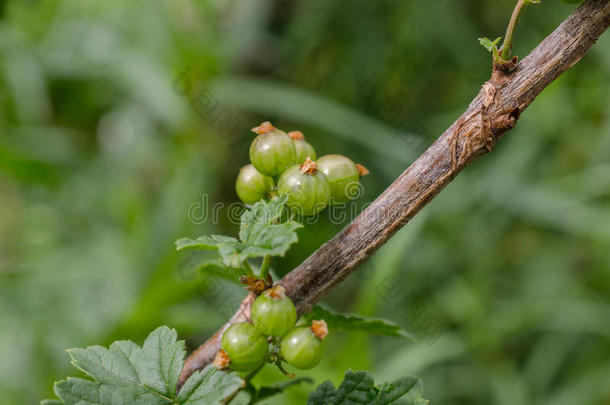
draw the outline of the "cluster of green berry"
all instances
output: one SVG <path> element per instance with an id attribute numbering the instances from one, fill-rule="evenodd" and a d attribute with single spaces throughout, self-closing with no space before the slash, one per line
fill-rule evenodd
<path id="1" fill-rule="evenodd" d="M 327 155 L 317 159 L 315 149 L 306 142 L 302 133 L 298 131 L 287 133 L 276 128 L 268 121 L 251 130 L 258 135 L 251 144 L 249 152 L 251 164 L 241 169 L 236 182 L 236 190 L 239 197 L 245 204 L 253 204 L 262 199 L 268 199 L 279 193 L 287 196 L 286 204 L 295 213 L 302 216 L 314 215 L 329 205 L 342 204 L 356 197 L 359 186 L 360 178 L 368 173 L 367 169 L 344 156 L 335 154 Z"/>
<path id="2" fill-rule="evenodd" d="M 237 371 L 247 371 L 256 370 L 267 362 L 276 363 L 281 369 L 281 362 L 284 361 L 299 369 L 305 370 L 315 367 L 319 362 L 323 354 L 323 341 L 329 331 L 324 320 L 314 321 L 310 326 L 295 326 L 297 319 L 297 313 L 293 302 L 286 296 L 284 288 L 279 284 L 262 293 L 254 302 L 251 309 L 251 317 L 252 323 L 236 323 L 230 326 L 223 334 L 221 344 L 222 348 L 217 355 L 214 364 L 220 368 L 230 367 Z"/>

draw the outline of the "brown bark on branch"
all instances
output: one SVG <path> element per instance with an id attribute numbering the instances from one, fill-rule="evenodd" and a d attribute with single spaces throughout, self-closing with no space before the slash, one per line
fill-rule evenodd
<path id="1" fill-rule="evenodd" d="M 610 0 L 589 0 L 569 17 L 522 61 L 515 66 L 494 69 L 491 80 L 487 82 L 462 116 L 442 135 L 366 209 L 337 235 L 315 252 L 281 281 L 300 313 L 306 312 L 335 286 L 353 272 L 374 253 L 433 198 L 466 166 L 476 158 L 492 150 L 497 140 L 515 125 L 520 115 L 550 83 L 581 59 L 610 24 Z M 220 338 L 228 326 L 234 322 L 247 321 L 253 296 L 249 295 L 242 304 L 239 311 L 222 328 L 187 359 L 180 380 L 180 385 L 195 371 L 212 362 L 220 346 Z"/>

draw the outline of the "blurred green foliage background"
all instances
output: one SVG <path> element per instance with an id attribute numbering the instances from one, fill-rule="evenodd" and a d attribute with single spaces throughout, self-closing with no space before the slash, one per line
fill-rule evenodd
<path id="1" fill-rule="evenodd" d="M 71 367 L 64 349 L 127 339 L 139 342 L 161 323 L 176 328 L 191 350 L 217 329 L 245 293 L 238 287 L 222 283 L 221 294 L 207 294 L 192 269 L 198 258 L 174 251 L 174 239 L 208 233 L 236 234 L 237 225 L 228 219 L 229 204 L 238 200 L 232 187 L 239 168 L 246 163 L 251 127 L 266 119 L 287 130 L 301 129 L 320 154 L 343 153 L 371 169 L 358 210 L 371 201 L 463 111 L 490 73 L 490 55 L 477 43 L 477 37 L 502 35 L 515 2 L 510 0 L 374 0 L 178 0 L 0 0 L 0 404 L 33 404 L 52 395 L 52 381 L 79 373 Z M 372 259 L 324 301 L 334 309 L 393 319 L 420 337 L 417 342 L 355 334 L 333 333 L 322 365 L 307 373 L 317 384 L 330 378 L 336 385 L 347 369 L 370 369 L 378 380 L 409 374 L 422 376 L 428 397 L 435 404 L 508 404 L 610 405 L 610 36 L 606 34 L 583 61 L 549 87 L 523 116 L 517 128 L 498 144 L 494 152 L 472 165 Z M 548 0 L 528 9 L 517 32 L 515 52 L 523 57 L 574 9 L 556 0 Z M 276 274 L 285 274 L 343 226 L 325 219 L 299 232 L 300 242 L 286 257 L 273 263 Z M 312 386 L 296 387 L 268 404 L 303 403 Z M 253 381 L 259 385 L 284 378 L 270 366 Z M 223 202 L 215 221 L 210 211 L 216 202 Z"/>

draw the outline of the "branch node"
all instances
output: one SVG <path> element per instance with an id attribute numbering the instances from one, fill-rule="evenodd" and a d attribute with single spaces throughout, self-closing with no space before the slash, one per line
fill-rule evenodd
<path id="1" fill-rule="evenodd" d="M 502 60 L 498 60 L 493 62 L 493 68 L 491 80 L 494 83 L 503 83 L 507 81 L 510 75 L 516 71 L 519 65 L 519 61 L 518 56 L 514 56 L 513 58 L 507 61 Z"/>

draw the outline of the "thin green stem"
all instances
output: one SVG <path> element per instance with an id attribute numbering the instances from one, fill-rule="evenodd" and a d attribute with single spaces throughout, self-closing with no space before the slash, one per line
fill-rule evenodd
<path id="1" fill-rule="evenodd" d="M 261 279 L 266 282 L 268 278 L 270 265 L 271 261 L 271 256 L 269 255 L 265 255 L 263 259 L 262 266 L 261 264 L 260 277 Z"/>
<path id="2" fill-rule="evenodd" d="M 524 9 L 530 4 L 531 0 L 519 0 L 514 10 L 504 38 L 504 41 L 501 50 L 501 58 L 506 61 L 510 59 L 513 45 L 513 36 L 516 26 L 521 15 Z"/>
<path id="3" fill-rule="evenodd" d="M 287 377 L 292 379 L 295 378 L 295 374 L 289 372 L 285 369 L 284 368 L 282 364 L 282 361 L 278 359 L 279 360 L 275 363 L 279 370 Z"/>
<path id="4" fill-rule="evenodd" d="M 255 276 L 254 272 L 248 261 L 249 260 L 244 260 L 243 265 L 244 270 L 246 271 L 246 275 L 254 278 Z"/>

